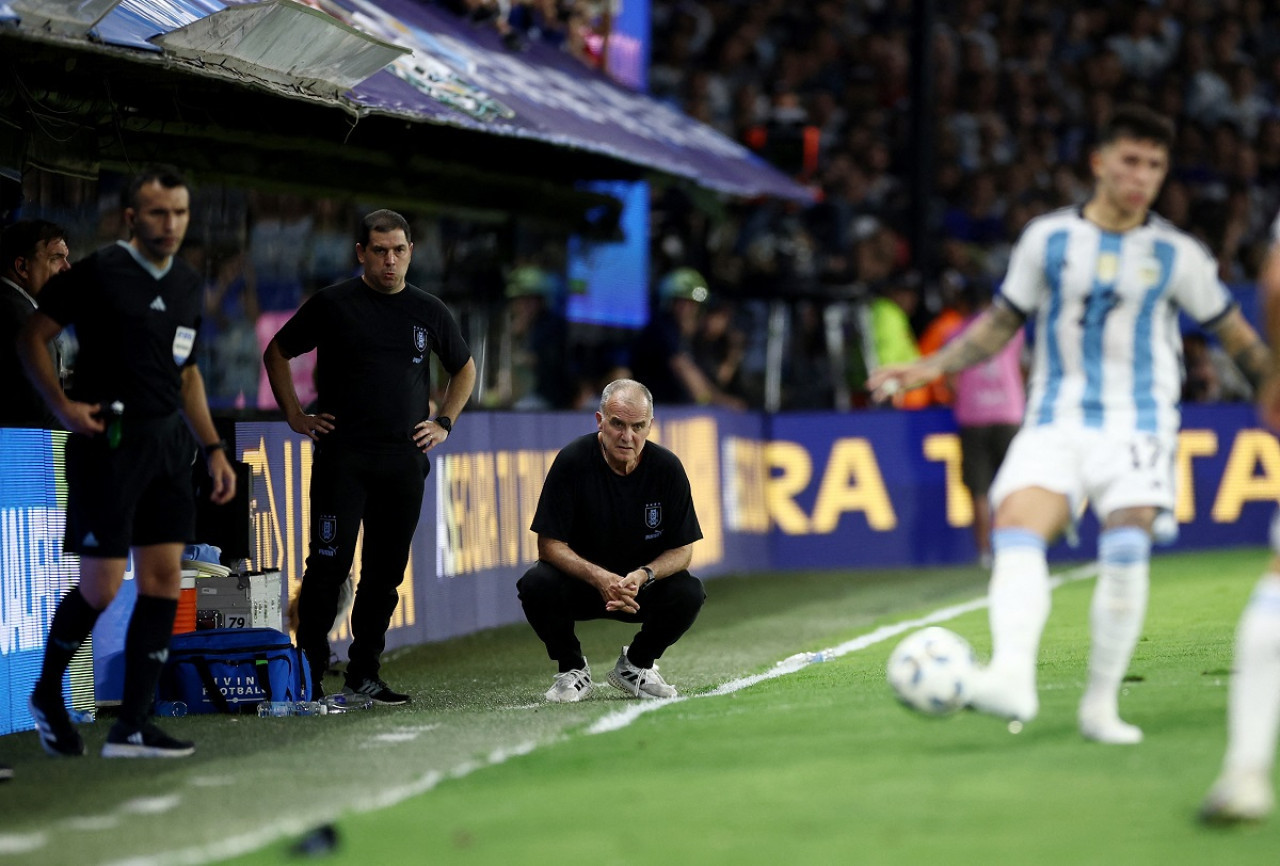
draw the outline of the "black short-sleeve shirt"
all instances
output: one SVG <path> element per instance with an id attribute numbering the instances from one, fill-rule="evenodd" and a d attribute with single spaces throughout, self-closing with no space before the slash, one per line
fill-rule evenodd
<path id="1" fill-rule="evenodd" d="M 393 295 L 372 289 L 359 277 L 322 289 L 304 303 L 276 335 L 277 344 L 286 357 L 294 357 L 316 349 L 315 381 L 317 393 L 316 411 L 334 415 L 334 430 L 325 439 L 335 444 L 390 445 L 412 444 L 414 426 L 429 416 L 430 378 L 429 352 L 435 354 L 451 377 L 462 369 L 472 355 L 453 316 L 439 299 L 410 284 Z"/>
<path id="2" fill-rule="evenodd" d="M 48 281 L 40 295 L 39 311 L 64 326 L 74 325 L 79 348 L 69 397 L 87 403 L 123 402 L 128 418 L 158 418 L 181 410 L 182 369 L 195 363 L 197 355 L 196 343 L 201 321 L 202 294 L 200 276 L 182 260 L 174 257 L 167 272 L 159 278 L 138 262 L 124 243 L 99 249 Z"/>
<path id="3" fill-rule="evenodd" d="M 703 537 L 694 507 L 688 477 L 677 455 L 652 441 L 645 444 L 638 467 L 628 475 L 618 475 L 607 464 L 596 432 L 575 439 L 562 449 L 553 462 L 543 486 L 531 528 L 535 533 L 562 541 L 583 558 L 621 576 L 652 561 L 664 551 L 690 544 Z"/>

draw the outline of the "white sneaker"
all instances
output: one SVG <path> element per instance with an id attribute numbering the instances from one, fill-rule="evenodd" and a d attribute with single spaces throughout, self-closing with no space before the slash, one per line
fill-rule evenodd
<path id="1" fill-rule="evenodd" d="M 554 685 L 546 693 L 546 701 L 559 703 L 580 701 L 590 694 L 593 684 L 590 673 L 589 665 L 584 661 L 584 667 L 556 674 Z"/>
<path id="2" fill-rule="evenodd" d="M 1038 698 L 1034 685 L 1029 688 L 1021 688 L 1010 682 L 1009 678 L 987 668 L 975 671 L 971 679 L 968 706 L 980 712 L 1002 718 L 1026 723 L 1032 721 L 1038 713 Z"/>
<path id="3" fill-rule="evenodd" d="M 642 699 L 663 699 L 677 697 L 677 689 L 666 683 L 658 672 L 656 663 L 652 668 L 639 668 L 628 661 L 626 654 L 629 646 L 624 646 L 614 667 L 607 676 L 608 682 L 615 687 L 635 697 Z"/>
<path id="4" fill-rule="evenodd" d="M 1200 820 L 1205 823 L 1222 825 L 1246 822 L 1260 821 L 1270 814 L 1274 806 L 1274 794 L 1269 774 L 1260 771 L 1224 770 L 1209 791 L 1199 811 Z"/>

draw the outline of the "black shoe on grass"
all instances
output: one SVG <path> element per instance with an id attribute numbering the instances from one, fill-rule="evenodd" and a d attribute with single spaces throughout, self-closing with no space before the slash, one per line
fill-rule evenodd
<path id="1" fill-rule="evenodd" d="M 348 680 L 343 690 L 345 693 L 363 695 L 369 697 L 374 703 L 386 705 L 403 705 L 410 701 L 410 695 L 392 690 L 387 684 L 377 677 L 367 677 L 356 683 Z"/>
<path id="2" fill-rule="evenodd" d="M 152 723 L 145 723 L 141 729 L 132 730 L 118 721 L 109 732 L 101 753 L 103 758 L 170 758 L 191 756 L 195 751 L 194 743 L 173 738 Z"/>
<path id="3" fill-rule="evenodd" d="M 29 710 L 35 723 L 42 747 L 49 754 L 56 757 L 71 757 L 85 755 L 86 747 L 81 736 L 74 726 L 60 697 L 55 701 L 41 697 L 37 692 L 33 692 L 29 700 Z"/>

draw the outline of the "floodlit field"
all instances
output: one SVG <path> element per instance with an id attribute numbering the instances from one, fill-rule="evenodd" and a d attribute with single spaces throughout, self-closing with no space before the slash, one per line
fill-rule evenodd
<path id="1" fill-rule="evenodd" d="M 966 610 L 947 623 L 987 653 L 986 609 L 965 603 L 981 597 L 986 576 L 974 569 L 779 575 L 711 580 L 704 617 L 660 665 L 686 698 L 657 705 L 629 701 L 605 684 L 583 705 L 550 706 L 540 700 L 554 670 L 529 629 L 515 626 L 394 654 L 385 668 L 387 680 L 414 693 L 414 705 L 326 718 L 187 717 L 167 726 L 200 744 L 193 760 L 108 762 L 96 757 L 107 724 L 87 728 L 91 756 L 74 761 L 46 759 L 31 733 L 0 738 L 0 759 L 16 766 L 19 778 L 0 787 L 0 864 L 276 863 L 292 859 L 299 840 L 324 841 L 313 829 L 331 824 L 337 844 L 322 863 L 632 864 L 1032 863 L 1037 864 L 1274 863 L 1280 847 L 1280 822 L 1225 831 L 1199 828 L 1192 816 L 1221 759 L 1231 631 L 1267 554 L 1250 550 L 1157 558 L 1147 628 L 1135 658 L 1121 713 L 1145 729 L 1148 741 L 1137 747 L 1107 747 L 1081 741 L 1073 717 L 1084 678 L 1091 579 L 1070 580 L 1057 589 L 1041 655 L 1041 716 L 1015 735 L 997 720 L 970 713 L 940 720 L 918 717 L 897 705 L 883 679 L 883 663 L 896 640 L 893 627 L 951 607 Z M 592 622 L 580 631 L 599 681 L 631 633 L 625 625 Z M 837 647 L 839 656 L 780 675 L 776 663 L 798 652 Z"/>

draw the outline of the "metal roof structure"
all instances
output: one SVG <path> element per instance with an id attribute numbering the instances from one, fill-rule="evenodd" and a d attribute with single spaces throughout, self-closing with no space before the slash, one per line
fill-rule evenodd
<path id="1" fill-rule="evenodd" d="M 808 200 L 808 191 L 729 138 L 651 97 L 620 86 L 561 51 L 537 43 L 512 52 L 493 28 L 477 28 L 442 7 L 412 0 L 321 0 L 311 6 L 290 0 L 227 4 L 218 0 L 13 0 L 0 10 L 0 166 L 34 166 L 81 175 L 159 158 L 208 175 L 282 187 L 359 190 L 392 201 L 431 201 L 482 210 L 525 212 L 571 222 L 604 200 L 578 187 L 585 180 L 665 175 L 729 195 Z"/>

